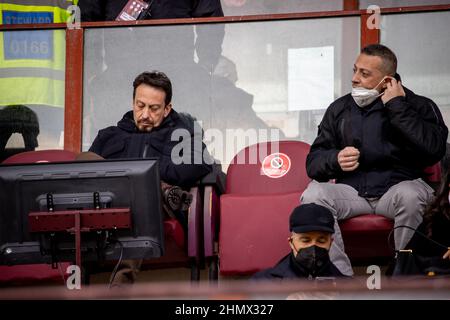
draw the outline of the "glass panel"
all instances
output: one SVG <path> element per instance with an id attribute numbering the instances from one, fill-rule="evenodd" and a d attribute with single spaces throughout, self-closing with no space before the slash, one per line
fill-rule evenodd
<path id="1" fill-rule="evenodd" d="M 343 10 L 343 0 L 323 0 L 319 1 L 315 0 L 240 0 L 221 0 L 222 7 L 225 16 L 245 15 L 264 14 L 293 13 L 308 12 L 331 11 Z"/>
<path id="2" fill-rule="evenodd" d="M 132 109 L 132 81 L 142 71 L 154 69 L 165 72 L 173 82 L 173 107 L 179 112 L 188 112 L 201 121 L 210 150 L 223 164 L 227 164 L 238 151 L 247 145 L 276 138 L 297 139 L 311 143 L 317 134 L 317 127 L 328 105 L 335 99 L 349 92 L 351 88 L 352 67 L 359 50 L 359 17 L 333 18 L 222 24 L 209 24 L 196 27 L 196 33 L 191 25 L 95 29 L 86 30 L 85 41 L 83 150 L 88 150 L 99 129 L 116 124 L 124 113 Z M 223 44 L 220 40 L 224 30 Z"/>
<path id="3" fill-rule="evenodd" d="M 450 61 L 448 55 L 448 49 L 450 46 L 450 34 L 448 31 L 450 27 L 450 12 L 432 12 L 428 13 L 421 13 L 397 15 L 388 15 L 381 18 L 381 41 L 389 47 L 396 53 L 398 60 L 398 73 L 401 75 L 404 85 L 420 95 L 426 96 L 434 101 L 440 108 L 447 126 L 450 126 L 450 88 L 448 84 L 450 83 Z"/>
<path id="4" fill-rule="evenodd" d="M 443 4 L 450 4 L 450 0 L 359 0 L 360 6 L 361 9 L 365 9 L 372 5 L 376 5 L 383 8 L 393 7 L 412 6 L 438 5 Z"/>
<path id="5" fill-rule="evenodd" d="M 65 30 L 37 30 L 35 31 L 10 31 L 0 32 L 0 131 L 1 135 L 0 148 L 0 158 L 3 159 L 8 156 L 19 151 L 35 149 L 54 149 L 63 147 L 64 102 L 65 82 Z"/>

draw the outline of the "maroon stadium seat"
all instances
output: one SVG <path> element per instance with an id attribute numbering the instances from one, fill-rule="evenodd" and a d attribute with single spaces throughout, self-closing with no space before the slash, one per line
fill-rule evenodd
<path id="1" fill-rule="evenodd" d="M 48 150 L 30 151 L 24 152 L 11 156 L 3 161 L 2 164 L 13 164 L 26 163 L 49 162 L 55 162 L 74 161 L 76 157 L 76 154 L 70 151 L 62 150 L 58 150 Z"/>
<path id="2" fill-rule="evenodd" d="M 388 243 L 388 236 L 393 227 L 393 220 L 387 218 L 376 214 L 367 214 L 344 220 L 339 222 L 345 246 L 345 250 L 349 257 L 353 263 L 363 263 L 379 259 L 391 258 L 394 253 Z M 435 165 L 427 168 L 425 172 L 427 182 L 436 183 L 440 181 L 441 173 L 441 168 L 439 162 Z"/>
<path id="3" fill-rule="evenodd" d="M 305 169 L 306 157 L 310 148 L 308 144 L 297 141 L 280 141 L 277 150 L 268 143 L 261 143 L 247 147 L 237 154 L 228 168 L 225 194 L 220 197 L 219 265 L 220 275 L 238 275 L 251 274 L 264 268 L 272 266 L 290 250 L 287 240 L 289 235 L 288 218 L 293 209 L 299 204 L 300 196 L 310 181 Z M 246 163 L 241 164 L 244 158 Z"/>

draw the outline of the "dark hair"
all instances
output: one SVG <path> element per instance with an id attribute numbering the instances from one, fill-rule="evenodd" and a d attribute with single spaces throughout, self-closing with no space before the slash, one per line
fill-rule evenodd
<path id="1" fill-rule="evenodd" d="M 427 207 L 423 216 L 423 220 L 425 225 L 425 232 L 429 238 L 432 236 L 433 223 L 435 215 L 441 215 L 450 221 L 450 211 L 449 194 L 450 172 L 447 172 L 442 180 L 440 185 L 438 189 L 436 197 L 432 203 Z"/>
<path id="2" fill-rule="evenodd" d="M 393 51 L 387 47 L 383 45 L 379 44 L 372 44 L 365 47 L 361 50 L 361 53 L 372 56 L 379 56 L 382 60 L 382 67 L 386 73 L 391 75 L 395 75 L 397 70 L 397 58 Z"/>
<path id="3" fill-rule="evenodd" d="M 144 84 L 148 85 L 152 87 L 160 89 L 164 91 L 166 95 L 165 98 L 165 104 L 167 105 L 171 102 L 172 96 L 172 87 L 170 79 L 163 72 L 155 71 L 151 71 L 149 72 L 147 71 L 142 73 L 136 77 L 133 83 L 133 100 L 135 97 L 136 89 L 139 85 Z"/>

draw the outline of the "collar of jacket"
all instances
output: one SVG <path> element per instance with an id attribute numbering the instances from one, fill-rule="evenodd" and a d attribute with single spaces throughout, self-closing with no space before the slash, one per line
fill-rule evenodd
<path id="1" fill-rule="evenodd" d="M 295 259 L 294 254 L 291 252 L 280 260 L 276 267 L 271 270 L 271 274 L 273 277 L 286 278 L 296 278 L 294 277 L 306 278 L 310 275 L 309 272 L 296 262 Z M 320 269 L 315 277 L 326 275 L 328 276 L 327 272 L 329 272 L 332 264 L 330 261 Z"/>
<path id="2" fill-rule="evenodd" d="M 305 270 L 300 267 L 302 266 L 298 266 L 293 262 L 294 256 L 291 252 L 280 260 L 274 268 L 272 268 L 270 272 L 271 276 L 278 278 L 287 278 L 306 277 L 309 275 Z"/>
<path id="3" fill-rule="evenodd" d="M 128 132 L 133 133 L 148 133 L 139 131 L 135 123 L 133 115 L 133 111 L 131 110 L 124 114 L 123 118 L 117 123 L 117 126 L 121 129 Z M 163 129 L 161 128 L 171 127 L 175 126 L 175 122 L 178 117 L 178 115 L 176 111 L 172 109 L 169 114 L 162 122 L 158 127 L 153 128 L 151 132 L 157 131 Z"/>

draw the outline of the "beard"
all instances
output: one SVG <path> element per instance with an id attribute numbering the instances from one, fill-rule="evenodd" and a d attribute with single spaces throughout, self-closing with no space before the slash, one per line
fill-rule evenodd
<path id="1" fill-rule="evenodd" d="M 139 131 L 146 132 L 150 132 L 153 128 L 154 127 L 152 123 L 146 122 L 138 122 L 137 126 Z"/>

